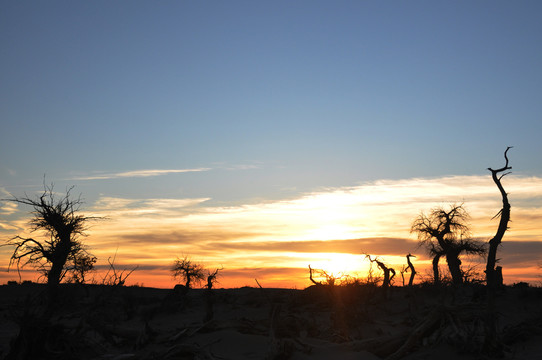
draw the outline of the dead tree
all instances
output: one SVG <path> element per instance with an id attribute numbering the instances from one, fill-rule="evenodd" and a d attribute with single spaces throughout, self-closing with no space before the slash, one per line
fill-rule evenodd
<path id="1" fill-rule="evenodd" d="M 406 255 L 407 261 L 408 266 L 406 270 L 407 272 L 410 268 L 410 276 L 408 286 L 412 286 L 416 272 L 416 271 L 410 259 L 411 257 L 415 257 L 415 256 L 409 253 L 410 254 Z"/>
<path id="2" fill-rule="evenodd" d="M 405 280 L 404 273 L 408 271 L 408 267 L 404 265 L 402 265 L 402 267 L 400 271 L 401 276 L 402 280 L 402 285 L 404 288 L 405 284 Z"/>
<path id="3" fill-rule="evenodd" d="M 332 274 L 328 274 L 325 270 L 321 269 L 313 269 L 309 264 L 309 278 L 312 283 L 316 285 L 326 285 L 333 286 L 342 282 L 341 279 L 348 276 L 343 274 L 339 276 Z M 325 279 L 325 282 L 315 280 L 315 277 L 321 278 Z"/>
<path id="4" fill-rule="evenodd" d="M 56 291 L 58 285 L 68 273 L 73 273 L 78 280 L 84 280 L 84 272 L 92 269 L 95 257 L 88 253 L 80 238 L 85 235 L 88 221 L 100 218 L 87 216 L 80 214 L 80 207 L 83 203 L 81 197 L 74 199 L 70 198 L 73 187 L 68 189 L 63 197 L 58 198 L 53 190 L 54 185 L 48 186 L 44 184 L 44 193 L 35 199 L 26 196 L 21 198 L 6 199 L 19 204 L 31 206 L 33 217 L 30 221 L 31 231 L 42 231 L 46 238 L 42 240 L 17 236 L 7 241 L 7 245 L 16 247 L 9 261 L 9 269 L 15 262 L 18 270 L 28 264 L 36 267 L 46 279 L 52 296 Z"/>
<path id="5" fill-rule="evenodd" d="M 370 254 L 365 254 L 366 258 L 368 258 L 371 263 L 375 262 L 379 268 L 383 271 L 384 275 L 384 277 L 382 285 L 383 288 L 388 288 L 391 284 L 391 282 L 396 274 L 395 270 L 391 267 L 387 267 L 383 262 L 379 261 L 377 257 L 374 258 L 376 259 L 371 259 Z"/>
<path id="6" fill-rule="evenodd" d="M 316 285 L 322 285 L 322 283 L 315 280 L 313 276 L 313 271 L 315 270 L 311 268 L 310 264 L 308 265 L 309 271 L 309 278 L 312 283 Z"/>
<path id="7" fill-rule="evenodd" d="M 208 271 L 207 280 L 207 289 L 211 290 L 214 284 L 215 284 L 219 281 L 217 279 L 219 270 L 223 270 L 223 267 L 219 268 L 218 268 L 213 272 Z"/>
<path id="8" fill-rule="evenodd" d="M 173 263 L 171 270 L 174 278 L 180 277 L 180 278 L 185 280 L 185 287 L 189 289 L 193 283 L 198 283 L 206 279 L 205 278 L 204 270 L 203 265 L 192 262 L 186 255 L 182 259 L 178 258 Z"/>
<path id="9" fill-rule="evenodd" d="M 495 296 L 496 288 L 502 285 L 503 281 L 502 274 L 502 268 L 496 265 L 497 260 L 496 256 L 497 250 L 508 227 L 508 223 L 510 220 L 510 212 L 511 206 L 508 200 L 508 197 L 501 183 L 501 179 L 510 172 L 505 172 L 512 169 L 509 165 L 509 161 L 507 153 L 511 147 L 507 147 L 504 153 L 505 161 L 505 166 L 496 170 L 488 168 L 492 174 L 492 178 L 501 193 L 503 206 L 494 218 L 500 216 L 500 222 L 496 234 L 489 242 L 489 248 L 486 268 L 487 300 L 487 309 L 485 323 L 486 336 L 484 342 L 484 351 L 491 354 L 502 355 L 502 343 L 498 340 L 496 318 L 497 314 L 495 300 Z"/>
<path id="10" fill-rule="evenodd" d="M 110 256 L 107 261 L 108 261 L 109 267 L 102 280 L 102 285 L 115 286 L 124 286 L 128 277 L 136 270 L 137 270 L 138 266 L 137 266 L 130 270 L 125 269 L 118 271 L 116 268 L 115 263 L 117 252 L 116 250 L 112 260 Z"/>
<path id="11" fill-rule="evenodd" d="M 434 256 L 433 268 L 434 272 L 438 270 L 438 260 L 441 256 L 445 256 L 452 279 L 454 284 L 463 284 L 463 277 L 460 256 L 461 253 L 474 254 L 482 254 L 485 250 L 483 246 L 468 236 L 469 230 L 467 224 L 468 214 L 462 205 L 457 205 L 453 204 L 449 210 L 442 208 L 436 208 L 432 209 L 429 215 L 421 213 L 412 225 L 411 232 L 416 232 L 420 241 L 420 245 L 425 246 L 429 253 Z"/>
<path id="12" fill-rule="evenodd" d="M 504 157 L 506 161 L 504 167 L 495 170 L 491 168 L 487 168 L 492 174 L 492 178 L 500 192 L 502 197 L 502 208 L 494 218 L 500 216 L 500 222 L 496 234 L 489 242 L 489 248 L 486 269 L 486 282 L 488 287 L 494 288 L 502 285 L 502 268 L 496 267 L 497 257 L 496 259 L 497 250 L 508 227 L 508 223 L 510 220 L 510 214 L 511 206 L 509 202 L 508 197 L 501 183 L 501 179 L 511 172 L 505 172 L 513 168 L 509 165 L 509 160 L 507 156 L 507 153 L 511 147 L 507 147 L 504 153 Z"/>
<path id="13" fill-rule="evenodd" d="M 206 313 L 204 319 L 205 323 L 213 319 L 214 315 L 214 307 L 215 299 L 214 292 L 212 289 L 213 285 L 218 282 L 217 277 L 219 271 L 223 269 L 223 267 L 215 269 L 212 273 L 208 269 L 207 274 L 207 283 L 206 288 L 207 286 L 206 295 Z"/>

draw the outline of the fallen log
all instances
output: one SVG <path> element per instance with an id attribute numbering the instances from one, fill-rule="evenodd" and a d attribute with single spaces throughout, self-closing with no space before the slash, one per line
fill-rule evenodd
<path id="1" fill-rule="evenodd" d="M 413 330 L 411 334 L 400 348 L 392 354 L 385 359 L 388 360 L 398 360 L 400 359 L 409 352 L 419 343 L 421 339 L 425 336 L 439 324 L 442 318 L 444 312 L 442 308 L 438 307 L 433 310 L 426 318 L 426 319 Z"/>

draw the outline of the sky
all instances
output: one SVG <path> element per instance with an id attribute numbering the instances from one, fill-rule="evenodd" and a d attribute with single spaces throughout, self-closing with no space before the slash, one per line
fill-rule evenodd
<path id="1" fill-rule="evenodd" d="M 487 168 L 503 166 L 506 146 L 513 172 L 502 180 L 512 203 L 512 225 L 504 240 L 502 262 L 506 281 L 540 281 L 542 257 L 542 24 L 539 20 L 542 4 L 537 1 L 420 1 L 398 2 L 356 1 L 274 1 L 182 2 L 176 1 L 2 2 L 0 11 L 0 199 L 38 195 L 51 182 L 60 195 L 71 187 L 86 200 L 82 212 L 108 218 L 93 224 L 84 241 L 98 258 L 98 269 L 104 269 L 112 255 L 120 268 L 137 268 L 130 280 L 148 286 L 171 287 L 176 283 L 169 270 L 175 257 L 187 256 L 211 269 L 222 267 L 221 287 L 254 286 L 256 277 L 263 286 L 308 287 L 308 265 L 332 271 L 365 274 L 369 265 L 362 254 L 371 252 L 400 269 L 408 252 L 416 253 L 419 269 L 427 267 L 430 261 L 409 228 L 420 211 L 461 202 L 471 214 L 472 235 L 485 242 L 496 232 L 500 196 Z M 29 209 L 5 200 L 0 203 L 0 238 L 4 241 L 17 234 L 28 236 Z M 0 283 L 18 276 L 15 271 L 6 272 L 11 249 L 0 246 Z M 36 279 L 30 267 L 22 276 Z"/>

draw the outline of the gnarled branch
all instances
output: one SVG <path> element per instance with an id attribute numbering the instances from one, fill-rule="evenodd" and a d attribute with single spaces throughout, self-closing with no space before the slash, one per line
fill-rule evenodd
<path id="1" fill-rule="evenodd" d="M 510 220 L 510 212 L 511 206 L 508 199 L 508 196 L 501 183 L 501 178 L 510 173 L 508 172 L 498 177 L 499 173 L 513 169 L 509 164 L 509 160 L 507 154 L 512 147 L 508 146 L 504 153 L 505 161 L 505 166 L 495 170 L 491 168 L 487 169 L 491 171 L 493 180 L 501 194 L 503 207 L 495 217 L 500 216 L 499 226 L 495 235 L 489 242 L 489 247 L 487 263 L 485 273 L 486 271 L 486 282 L 488 286 L 492 288 L 499 285 L 497 282 L 498 279 L 495 267 L 497 259 L 496 258 L 497 249 L 501 242 L 508 227 L 508 223 Z"/>

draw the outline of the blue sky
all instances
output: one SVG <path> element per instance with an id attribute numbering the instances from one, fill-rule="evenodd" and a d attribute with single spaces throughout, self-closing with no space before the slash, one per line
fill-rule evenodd
<path id="1" fill-rule="evenodd" d="M 316 191 L 385 179 L 436 178 L 449 175 L 488 175 L 486 168 L 502 166 L 505 146 L 514 145 L 510 154 L 514 175 L 542 177 L 542 70 L 542 3 L 535 1 L 420 1 L 398 2 L 356 1 L 273 1 L 183 2 L 179 1 L 5 2 L 0 3 L 0 187 L 4 193 L 15 195 L 40 190 L 44 175 L 60 189 L 74 184 L 92 207 L 101 197 L 149 199 L 206 198 L 206 204 L 233 205 L 294 198 Z"/>

